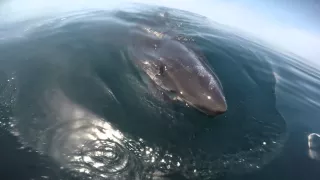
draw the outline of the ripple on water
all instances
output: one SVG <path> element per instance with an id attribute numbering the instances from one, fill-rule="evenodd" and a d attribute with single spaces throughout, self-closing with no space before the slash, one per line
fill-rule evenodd
<path id="1" fill-rule="evenodd" d="M 129 138 L 115 128 L 104 119 L 100 118 L 84 108 L 71 101 L 59 90 L 54 90 L 49 96 L 51 97 L 46 105 L 42 106 L 43 111 L 52 113 L 51 118 L 48 113 L 46 118 L 40 120 L 49 126 L 43 130 L 36 123 L 24 124 L 24 121 L 36 121 L 26 117 L 24 113 L 18 112 L 17 117 L 14 122 L 16 131 L 20 132 L 18 135 L 24 145 L 33 147 L 41 153 L 49 155 L 60 164 L 62 168 L 69 170 L 78 176 L 86 176 L 91 178 L 112 179 L 140 179 L 147 174 L 145 167 L 147 163 L 152 164 L 158 159 L 157 154 L 158 149 L 146 146 L 143 140 L 134 140 Z M 38 108 L 37 112 L 29 112 L 36 116 L 40 111 Z"/>

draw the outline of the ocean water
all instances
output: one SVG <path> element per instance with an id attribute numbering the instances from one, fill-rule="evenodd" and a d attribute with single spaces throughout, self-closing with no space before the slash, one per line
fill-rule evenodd
<path id="1" fill-rule="evenodd" d="M 274 48 L 231 28 L 215 23 L 204 17 L 184 11 L 159 7 L 137 6 L 126 9 L 77 11 L 50 17 L 7 25 L 0 29 L 0 161 L 0 179 L 16 180 L 61 179 L 127 179 L 132 180 L 159 179 L 282 179 L 319 179 L 319 149 L 309 149 L 310 143 L 319 144 L 317 137 L 311 143 L 309 133 L 320 133 L 319 108 L 319 71 L 303 59 Z M 208 117 L 192 108 L 179 103 L 156 98 L 139 74 L 127 52 L 132 45 L 131 29 L 148 28 L 153 31 L 173 37 L 207 61 L 221 81 L 228 105 L 228 112 L 215 117 Z"/>

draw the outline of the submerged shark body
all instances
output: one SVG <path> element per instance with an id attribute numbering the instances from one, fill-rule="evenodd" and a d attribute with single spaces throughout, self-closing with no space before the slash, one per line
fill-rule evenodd
<path id="1" fill-rule="evenodd" d="M 180 42 L 165 34 L 154 31 L 149 28 L 138 28 L 131 31 L 132 40 L 129 49 L 129 54 L 134 63 L 164 94 L 169 94 L 174 96 L 174 99 L 178 99 L 208 115 L 215 115 L 223 113 L 227 110 L 227 105 L 221 84 L 218 78 L 205 62 L 198 57 L 195 53 Z"/>

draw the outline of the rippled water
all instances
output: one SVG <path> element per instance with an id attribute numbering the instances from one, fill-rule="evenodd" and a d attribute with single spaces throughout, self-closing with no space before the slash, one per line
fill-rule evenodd
<path id="1" fill-rule="evenodd" d="M 294 163 L 309 164 L 309 179 L 313 179 L 318 172 L 313 169 L 319 167 L 316 156 L 318 151 L 314 149 L 308 160 L 308 134 L 320 132 L 319 121 L 315 118 L 319 104 L 319 79 L 317 70 L 291 56 L 278 53 L 265 45 L 258 44 L 234 33 L 230 30 L 203 17 L 185 12 L 162 8 L 149 7 L 124 10 L 76 12 L 46 19 L 17 24 L 2 29 L 0 40 L 0 138 L 4 148 L 0 150 L 2 165 L 1 178 L 10 179 L 179 179 L 215 179 L 224 178 L 285 179 L 293 176 Z M 146 28 L 169 35 L 192 49 L 201 57 L 207 60 L 221 81 L 228 104 L 228 111 L 224 114 L 213 118 L 203 115 L 190 107 L 157 99 L 140 77 L 133 65 L 127 50 L 131 44 L 130 30 L 136 28 Z"/>

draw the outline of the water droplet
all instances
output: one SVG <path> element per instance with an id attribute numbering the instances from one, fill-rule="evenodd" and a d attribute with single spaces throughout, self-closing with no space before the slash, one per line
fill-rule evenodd
<path id="1" fill-rule="evenodd" d="M 263 145 L 266 145 L 266 142 L 263 142 Z"/>

